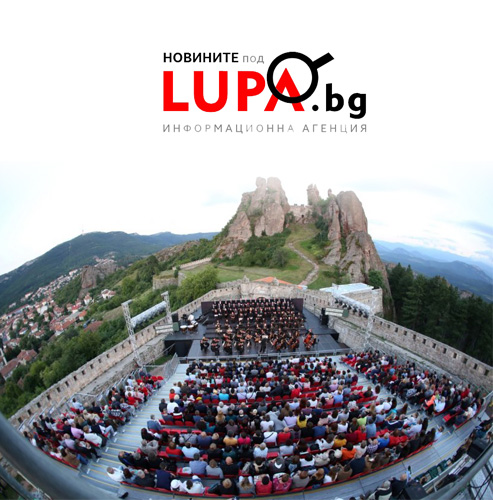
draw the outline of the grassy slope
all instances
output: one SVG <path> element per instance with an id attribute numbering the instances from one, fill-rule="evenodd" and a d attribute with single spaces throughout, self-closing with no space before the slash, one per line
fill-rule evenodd
<path id="1" fill-rule="evenodd" d="M 225 282 L 240 279 L 246 275 L 250 280 L 273 276 L 279 279 L 292 283 L 297 284 L 301 282 L 311 270 L 312 266 L 305 260 L 296 254 L 286 246 L 291 254 L 287 265 L 284 269 L 280 269 L 261 267 L 250 267 L 228 266 L 220 264 L 217 266 L 218 270 L 219 282 Z M 290 225 L 291 234 L 288 237 L 286 243 L 291 243 L 299 250 L 312 260 L 317 261 L 321 256 L 320 252 L 313 252 L 311 247 L 307 242 L 318 233 L 313 223 L 306 225 Z M 332 285 L 332 280 L 324 276 L 320 272 L 319 278 L 308 288 L 315 289 Z M 205 265 L 184 272 L 186 274 L 193 274 L 203 269 Z M 320 270 L 324 271 L 329 269 L 327 265 L 319 262 Z"/>

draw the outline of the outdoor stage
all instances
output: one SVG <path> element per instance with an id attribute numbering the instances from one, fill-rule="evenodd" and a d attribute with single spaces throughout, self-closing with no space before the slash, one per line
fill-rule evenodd
<path id="1" fill-rule="evenodd" d="M 276 352 L 270 344 L 268 345 L 265 353 L 259 354 L 259 349 L 257 345 L 253 345 L 245 348 L 243 355 L 241 356 L 234 349 L 232 355 L 226 354 L 222 348 L 220 349 L 220 359 L 235 358 L 242 358 L 262 356 L 263 357 L 283 357 L 293 355 L 316 356 L 320 356 L 331 353 L 336 354 L 340 354 L 348 350 L 347 346 L 338 342 L 338 335 L 336 331 L 321 324 L 319 318 L 303 307 L 303 314 L 305 318 L 305 328 L 301 330 L 301 339 L 299 348 L 295 351 L 282 350 L 280 353 Z M 180 358 L 193 359 L 212 359 L 216 357 L 209 347 L 205 352 L 200 349 L 200 341 L 205 334 L 208 340 L 218 336 L 214 331 L 212 322 L 206 325 L 199 322 L 196 330 L 190 332 L 186 331 L 175 332 L 167 336 L 165 342 L 165 347 L 168 348 L 174 344 L 175 346 L 175 351 Z M 303 335 L 309 328 L 316 336 L 318 341 L 310 351 L 306 351 L 303 341 Z M 197 321 L 202 315 L 202 310 L 198 309 L 193 315 Z M 184 326 L 185 322 L 181 321 L 179 325 Z"/>

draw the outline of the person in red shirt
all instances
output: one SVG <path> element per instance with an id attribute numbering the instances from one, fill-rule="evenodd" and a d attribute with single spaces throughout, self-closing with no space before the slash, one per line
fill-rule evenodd
<path id="1" fill-rule="evenodd" d="M 291 399 L 298 398 L 299 398 L 301 394 L 301 390 L 300 388 L 296 386 L 296 387 L 292 389 L 290 396 Z"/>
<path id="2" fill-rule="evenodd" d="M 238 440 L 238 446 L 248 445 L 248 447 L 251 443 L 252 442 L 250 436 L 247 435 L 246 432 L 242 431 Z"/>
<path id="3" fill-rule="evenodd" d="M 288 474 L 284 474 L 280 477 L 278 477 L 274 478 L 273 483 L 273 492 L 276 493 L 280 493 L 289 491 L 290 488 L 292 483 L 292 480 Z"/>
<path id="4" fill-rule="evenodd" d="M 366 432 L 366 428 L 364 425 L 361 429 L 360 427 L 356 432 L 356 436 L 357 438 L 356 443 L 359 443 L 367 439 Z"/>
<path id="5" fill-rule="evenodd" d="M 177 448 L 176 443 L 172 442 L 170 442 L 166 448 L 165 453 L 169 456 L 179 457 L 183 456 L 182 450 L 178 447 Z"/>
<path id="6" fill-rule="evenodd" d="M 280 446 L 286 442 L 290 439 L 291 439 L 291 432 L 289 428 L 290 427 L 285 427 L 282 432 L 279 432 L 277 436 L 277 442 L 278 446 Z"/>
<path id="7" fill-rule="evenodd" d="M 256 494 L 259 495 L 264 495 L 271 494 L 272 492 L 273 485 L 268 475 L 263 475 L 259 481 L 257 481 L 255 485 L 256 489 Z"/>

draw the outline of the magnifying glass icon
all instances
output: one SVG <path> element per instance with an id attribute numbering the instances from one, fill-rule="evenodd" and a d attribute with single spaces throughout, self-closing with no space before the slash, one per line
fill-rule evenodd
<path id="1" fill-rule="evenodd" d="M 318 73 L 318 69 L 334 59 L 330 53 L 327 53 L 314 61 L 302 53 L 296 52 L 287 52 L 275 58 L 270 65 L 267 74 L 267 84 L 272 94 L 278 99 L 286 103 L 299 103 L 310 97 L 315 91 L 317 87 L 319 78 Z M 286 59 L 298 59 L 305 63 L 309 68 L 311 72 L 312 80 L 308 90 L 299 96 L 286 96 L 277 90 L 273 80 L 274 72 L 277 66 Z"/>

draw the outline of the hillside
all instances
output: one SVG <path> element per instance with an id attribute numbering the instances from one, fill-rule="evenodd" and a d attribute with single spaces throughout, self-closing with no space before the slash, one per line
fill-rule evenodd
<path id="1" fill-rule="evenodd" d="M 429 277 L 440 276 L 444 277 L 448 282 L 462 290 L 468 291 L 489 301 L 493 301 L 493 281 L 490 276 L 477 265 L 472 265 L 468 263 L 461 261 L 459 256 L 449 255 L 451 260 L 447 261 L 437 260 L 425 255 L 426 249 L 418 250 L 403 245 L 389 248 L 392 245 L 385 242 L 376 242 L 376 247 L 383 261 L 399 264 L 405 267 L 410 266 L 415 271 Z"/>
<path id="2" fill-rule="evenodd" d="M 128 263 L 140 258 L 154 253 L 166 247 L 182 243 L 186 241 L 212 237 L 216 233 L 198 233 L 186 235 L 179 235 L 167 232 L 144 236 L 136 234 L 129 234 L 122 232 L 94 232 L 79 236 L 71 240 L 58 245 L 41 256 L 0 277 L 0 311 L 4 311 L 12 302 L 16 302 L 25 294 L 47 284 L 58 277 L 73 269 L 95 263 L 95 257 L 101 258 L 111 256 L 119 263 Z"/>

